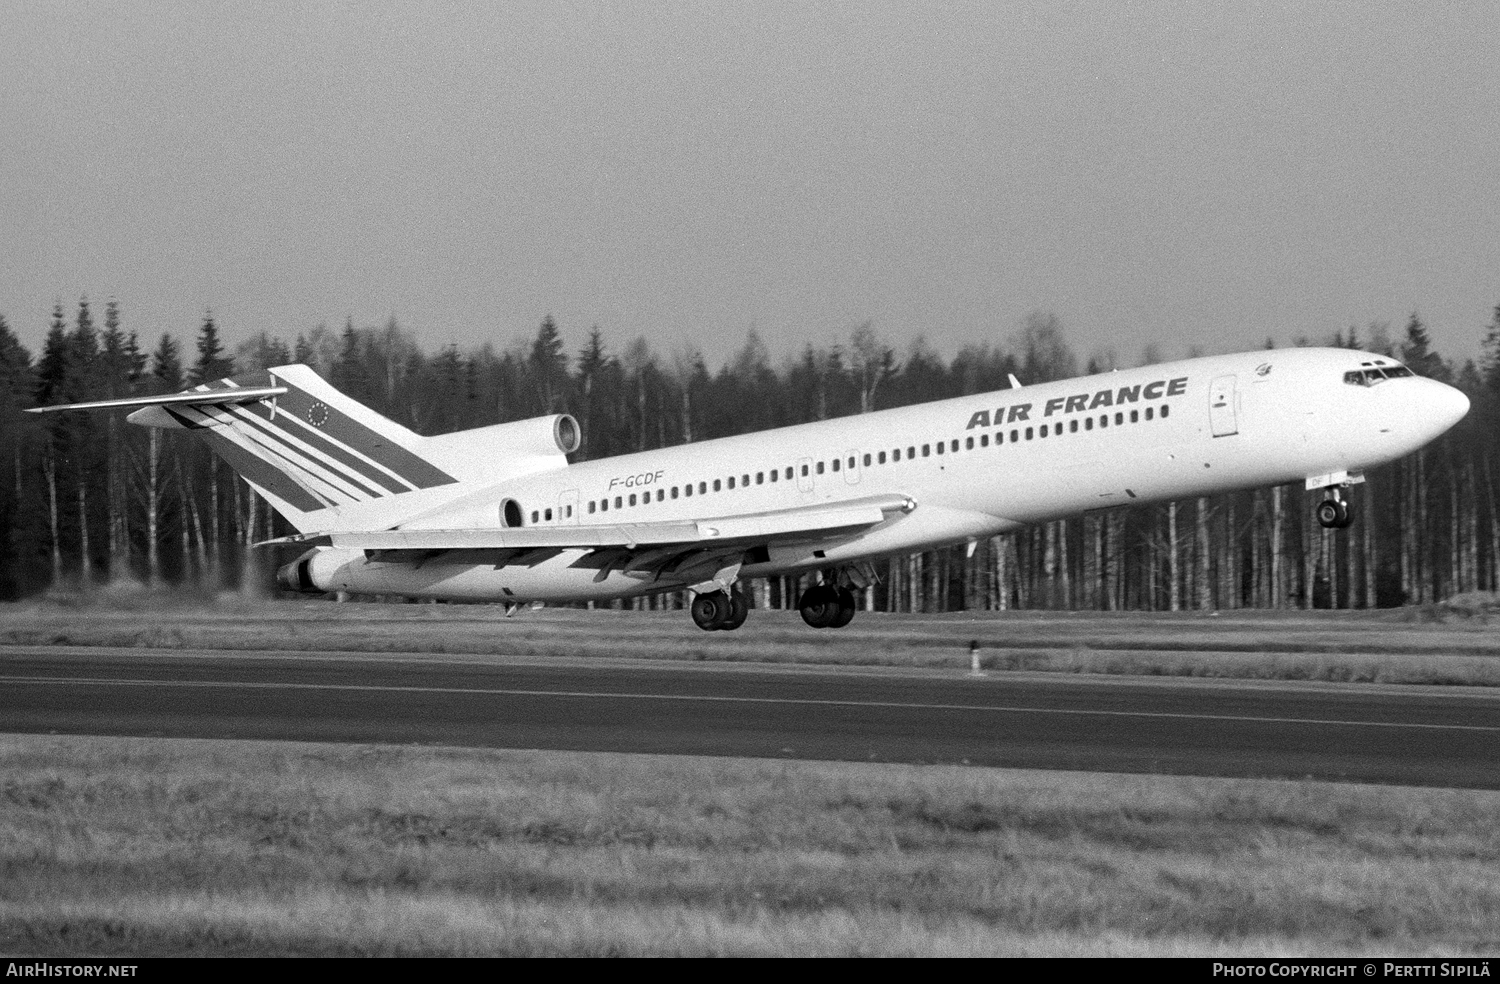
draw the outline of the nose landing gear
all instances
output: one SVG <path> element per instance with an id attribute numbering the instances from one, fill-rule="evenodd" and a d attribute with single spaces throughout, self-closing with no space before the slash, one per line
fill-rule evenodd
<path id="1" fill-rule="evenodd" d="M 1327 497 L 1315 507 L 1315 516 L 1322 527 L 1329 529 L 1346 529 L 1354 522 L 1347 503 L 1342 500 L 1340 487 L 1333 487 L 1326 490 Z"/>

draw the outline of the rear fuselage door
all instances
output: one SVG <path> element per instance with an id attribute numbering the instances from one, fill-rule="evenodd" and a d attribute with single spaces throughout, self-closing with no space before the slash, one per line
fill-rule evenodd
<path id="1" fill-rule="evenodd" d="M 1235 387 L 1236 378 L 1233 374 L 1217 377 L 1212 381 L 1210 389 L 1210 420 L 1213 437 L 1218 437 L 1234 435 L 1238 432 Z"/>

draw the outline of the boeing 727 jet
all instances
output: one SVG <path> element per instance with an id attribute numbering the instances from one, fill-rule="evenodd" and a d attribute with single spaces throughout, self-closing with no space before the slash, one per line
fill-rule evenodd
<path id="1" fill-rule="evenodd" d="M 282 366 L 169 395 L 36 408 L 32 412 L 130 407 L 132 424 L 189 430 L 206 441 L 298 531 L 277 541 L 312 548 L 277 573 L 282 587 L 307 592 L 337 591 L 507 603 L 599 601 L 687 589 L 695 622 L 706 630 L 737 629 L 748 614 L 740 583 L 753 578 L 813 572 L 820 576 L 798 602 L 804 621 L 817 628 L 846 626 L 856 612 L 854 590 L 874 581 L 879 558 L 976 541 L 1034 524 L 1092 511 L 1299 481 L 1325 491 L 1316 516 L 1324 527 L 1343 528 L 1352 520 L 1343 493 L 1370 469 L 1415 451 L 1454 426 L 1470 407 L 1460 390 L 1416 375 L 1391 358 L 1351 350 L 1301 348 L 1199 358 L 952 399 L 570 465 L 582 435 L 566 413 L 423 438 L 334 389 L 304 365 Z"/>

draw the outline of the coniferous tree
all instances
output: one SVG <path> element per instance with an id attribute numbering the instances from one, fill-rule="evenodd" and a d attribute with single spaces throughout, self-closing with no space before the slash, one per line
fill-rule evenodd
<path id="1" fill-rule="evenodd" d="M 1480 365 L 1480 372 L 1485 387 L 1492 393 L 1500 395 L 1500 304 L 1497 304 L 1482 341 L 1482 353 Z"/>
<path id="2" fill-rule="evenodd" d="M 28 524 L 25 507 L 28 491 L 26 464 L 35 426 L 21 410 L 31 404 L 36 385 L 31 355 L 14 334 L 4 316 L 0 314 L 0 464 L 5 474 L 0 486 L 0 599 L 14 599 L 35 576 L 34 557 L 36 538 Z"/>
<path id="3" fill-rule="evenodd" d="M 175 338 L 169 333 L 164 333 L 152 355 L 150 373 L 154 387 L 158 392 L 165 393 L 175 392 L 183 387 L 184 381 L 179 346 Z"/>
<path id="4" fill-rule="evenodd" d="M 188 382 L 193 385 L 200 385 L 207 382 L 213 382 L 231 375 L 234 370 L 232 361 L 225 353 L 219 335 L 218 328 L 211 311 L 206 313 L 198 334 L 196 343 L 197 357 L 189 373 Z"/>
<path id="5" fill-rule="evenodd" d="M 537 398 L 535 411 L 538 415 L 559 412 L 565 408 L 568 375 L 567 366 L 568 359 L 560 333 L 550 313 L 543 320 L 530 348 L 528 364 Z"/>

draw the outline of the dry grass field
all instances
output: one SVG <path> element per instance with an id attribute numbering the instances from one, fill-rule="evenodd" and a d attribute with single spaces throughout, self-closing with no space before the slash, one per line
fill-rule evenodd
<path id="1" fill-rule="evenodd" d="M 0 952 L 57 955 L 896 955 L 1479 954 L 1500 952 L 1500 793 L 1281 782 L 1074 774 L 977 769 L 358 746 L 7 736 L 0 741 Z"/>
<path id="2" fill-rule="evenodd" d="M 1500 686 L 1500 633 L 1494 632 L 1494 597 L 1423 609 L 1366 612 L 1072 613 L 1027 612 L 900 615 L 862 612 L 846 630 L 812 630 L 793 612 L 756 610 L 738 632 L 702 633 L 683 611 L 636 612 L 566 609 L 524 611 L 509 619 L 496 606 L 337 603 L 305 600 L 269 601 L 226 596 L 219 599 L 97 592 L 87 596 L 0 606 L 0 643 L 331 652 L 409 652 L 933 667 L 968 665 L 970 642 L 978 642 L 985 668 L 1035 671 Z"/>

